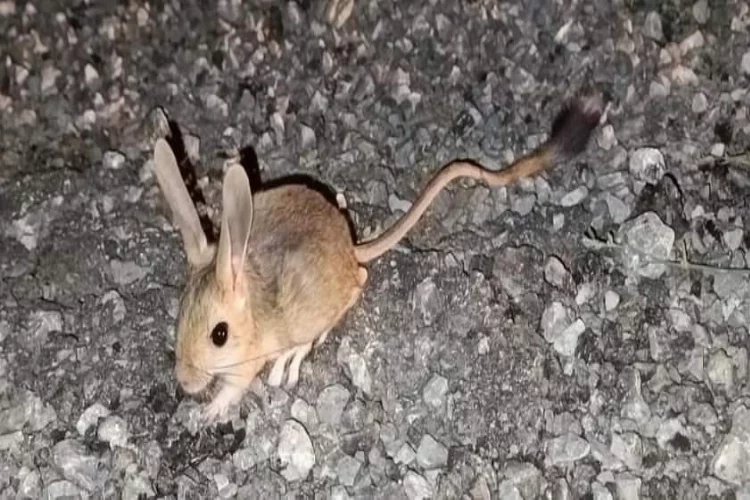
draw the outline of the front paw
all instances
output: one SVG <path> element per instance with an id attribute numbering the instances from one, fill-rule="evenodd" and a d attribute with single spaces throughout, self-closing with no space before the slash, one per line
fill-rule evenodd
<path id="1" fill-rule="evenodd" d="M 202 411 L 202 419 L 207 425 L 212 423 L 223 422 L 229 420 L 230 414 L 230 409 L 234 407 L 240 403 L 244 392 L 242 388 L 231 386 L 224 386 L 214 398 Z"/>
<path id="2" fill-rule="evenodd" d="M 228 419 L 228 406 L 222 405 L 221 402 L 215 400 L 204 407 L 201 413 L 201 419 L 205 426 L 225 421 Z"/>

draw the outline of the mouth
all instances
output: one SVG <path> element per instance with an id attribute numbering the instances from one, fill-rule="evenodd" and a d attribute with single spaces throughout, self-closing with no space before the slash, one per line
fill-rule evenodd
<path id="1" fill-rule="evenodd" d="M 200 396 L 205 392 L 213 389 L 217 382 L 217 376 L 206 373 L 198 373 L 180 368 L 175 369 L 175 376 L 180 387 L 186 394 L 193 396 Z"/>
<path id="2" fill-rule="evenodd" d="M 189 396 L 198 401 L 204 403 L 210 401 L 215 393 L 217 392 L 221 377 L 217 375 L 213 375 L 200 385 L 200 387 L 194 386 L 188 388 L 193 390 L 189 391 L 183 387 L 183 389 Z"/>

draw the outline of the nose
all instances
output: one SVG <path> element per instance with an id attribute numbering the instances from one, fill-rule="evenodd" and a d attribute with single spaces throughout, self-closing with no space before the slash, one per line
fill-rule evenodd
<path id="1" fill-rule="evenodd" d="M 186 393 L 193 394 L 201 391 L 208 383 L 208 379 L 199 372 L 186 365 L 178 362 L 175 368 L 175 375 L 178 382 L 181 387 Z"/>

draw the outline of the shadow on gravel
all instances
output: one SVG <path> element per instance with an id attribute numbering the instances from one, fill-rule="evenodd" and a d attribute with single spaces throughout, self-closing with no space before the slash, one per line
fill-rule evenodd
<path id="1" fill-rule="evenodd" d="M 338 207 L 335 191 L 322 182 L 306 174 L 292 174 L 263 183 L 261 177 L 257 153 L 252 145 L 246 145 L 239 149 L 240 162 L 248 177 L 252 192 L 256 192 L 281 186 L 294 184 L 303 185 L 318 192 L 334 205 Z M 177 160 L 181 175 L 194 205 L 206 205 L 206 200 L 197 184 L 197 176 L 196 169 L 188 157 L 184 143 L 183 136 L 178 124 L 173 120 L 169 120 L 170 134 L 166 139 L 173 151 Z M 205 214 L 199 214 L 202 227 L 210 242 L 217 242 L 219 233 Z M 353 222 L 348 212 L 344 211 L 351 236 L 356 242 L 357 234 Z"/>
<path id="2" fill-rule="evenodd" d="M 171 147 L 177 161 L 180 172 L 191 199 L 195 205 L 206 205 L 206 200 L 197 184 L 197 176 L 195 167 L 190 160 L 187 154 L 182 133 L 176 121 L 169 119 L 170 134 L 165 138 Z M 199 216 L 202 228 L 209 242 L 217 242 L 217 235 L 210 219 L 206 214 L 199 211 Z"/>

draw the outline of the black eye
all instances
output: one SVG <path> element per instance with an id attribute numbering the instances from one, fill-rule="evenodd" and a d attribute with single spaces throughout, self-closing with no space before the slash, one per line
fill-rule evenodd
<path id="1" fill-rule="evenodd" d="M 225 322 L 219 322 L 213 329 L 211 333 L 211 338 L 214 345 L 218 347 L 222 347 L 226 343 L 228 336 L 228 324 Z"/>

